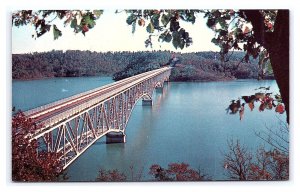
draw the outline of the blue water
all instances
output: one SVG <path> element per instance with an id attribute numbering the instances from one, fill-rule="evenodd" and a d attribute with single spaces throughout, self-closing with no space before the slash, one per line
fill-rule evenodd
<path id="1" fill-rule="evenodd" d="M 255 94 L 255 89 L 262 86 L 266 87 L 271 86 L 270 92 L 278 93 L 278 88 L 275 81 L 240 80 L 227 82 L 172 82 L 165 85 L 163 93 L 155 92 L 153 106 L 142 106 L 140 101 L 136 106 L 126 129 L 126 144 L 105 144 L 105 138 L 101 138 L 71 165 L 67 170 L 70 181 L 94 181 L 100 168 L 107 169 L 116 169 L 127 174 L 130 179 L 130 166 L 133 166 L 134 173 L 143 172 L 142 180 L 152 179 L 148 172 L 151 164 L 159 164 L 164 167 L 173 162 L 179 163 L 184 162 L 189 164 L 192 168 L 201 170 L 215 180 L 222 180 L 227 179 L 223 166 L 224 153 L 227 149 L 227 140 L 232 139 L 237 139 L 251 151 L 255 151 L 260 145 L 267 145 L 255 135 L 255 131 L 266 131 L 266 126 L 278 126 L 280 120 L 286 121 L 286 114 L 278 115 L 272 110 L 258 111 L 257 105 L 252 112 L 246 106 L 244 118 L 240 121 L 238 114 L 232 115 L 226 113 L 226 109 L 232 100 L 245 95 Z M 87 77 L 83 78 L 65 78 L 34 81 L 19 81 L 13 82 L 13 105 L 25 109 L 40 105 L 35 103 L 43 103 L 63 97 L 62 95 L 69 94 L 69 95 L 93 88 L 94 85 L 111 82 L 109 78 Z M 47 92 L 46 86 L 54 93 Z"/>
<path id="2" fill-rule="evenodd" d="M 23 81 L 15 80 L 12 83 L 12 106 L 15 106 L 16 110 L 20 110 L 24 111 L 62 99 L 73 95 L 79 93 L 105 85 L 113 82 L 112 77 L 77 77 L 73 78 L 57 78 L 38 80 Z"/>

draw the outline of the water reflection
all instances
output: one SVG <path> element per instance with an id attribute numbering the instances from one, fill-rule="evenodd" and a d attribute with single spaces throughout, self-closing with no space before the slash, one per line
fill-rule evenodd
<path id="1" fill-rule="evenodd" d="M 137 115 L 135 111 L 140 110 L 139 117 L 141 123 L 139 123 L 140 127 L 136 130 L 134 138 L 133 136 L 126 138 L 132 141 L 134 141 L 134 148 L 145 147 L 146 147 L 149 139 L 152 135 L 152 127 L 157 123 L 152 120 L 155 118 L 163 115 L 160 109 L 168 95 L 168 91 L 171 85 L 166 83 L 163 88 L 162 91 L 156 91 L 153 95 L 153 105 L 151 106 L 143 106 L 142 105 L 140 109 L 134 109 L 133 113 Z M 132 127 L 128 126 L 125 133 L 129 132 L 129 134 L 130 134 Z M 133 122 L 130 122 L 135 120 L 135 117 L 134 117 L 130 119 L 129 120 L 129 124 Z"/>
<path id="2" fill-rule="evenodd" d="M 179 163 L 184 162 L 189 164 L 191 168 L 196 169 L 200 167 L 204 172 L 216 180 L 220 180 L 227 179 L 223 165 L 224 157 L 219 151 L 227 151 L 227 138 L 237 138 L 250 149 L 256 149 L 263 143 L 261 139 L 256 136 L 252 128 L 256 128 L 260 132 L 266 123 L 277 123 L 277 118 L 284 119 L 286 118 L 285 114 L 276 117 L 275 106 L 270 110 L 264 109 L 263 113 L 259 112 L 260 101 L 256 101 L 250 102 L 257 92 L 267 93 L 271 92 L 275 93 L 279 91 L 275 81 L 265 81 L 243 80 L 243 81 L 198 83 L 196 82 L 172 82 L 164 86 L 163 94 L 158 91 L 154 91 L 153 98 L 153 107 L 141 106 L 141 101 L 135 106 L 126 129 L 126 143 L 106 145 L 104 136 L 87 150 L 75 161 L 69 166 L 67 171 L 70 178 L 68 181 L 94 181 L 98 174 L 99 169 L 103 168 L 107 170 L 112 170 L 116 169 L 121 172 L 128 173 L 130 179 L 131 168 L 132 164 L 135 172 L 142 172 L 142 181 L 148 181 L 153 178 L 149 174 L 149 168 L 154 164 L 158 164 L 165 168 L 171 162 Z M 240 106 L 235 109 L 236 111 L 235 115 L 227 115 L 224 111 L 231 103 L 232 98 L 236 104 L 240 101 Z M 271 86 L 270 90 L 257 91 L 256 88 L 261 86 L 267 87 Z M 246 114 L 243 118 L 242 124 L 236 114 Z M 247 97 L 240 97 L 250 95 L 246 103 Z M 71 90 L 70 86 L 64 88 Z M 233 112 L 228 108 L 228 113 Z M 250 114 L 251 106 L 253 111 Z M 86 84 L 91 84 L 87 80 Z"/>
<path id="3" fill-rule="evenodd" d="M 153 111 L 158 111 L 160 107 L 162 104 L 162 103 L 166 98 L 168 94 L 171 84 L 167 82 L 165 82 L 163 87 L 162 90 L 157 89 L 156 91 L 155 98 L 155 102 L 154 102 L 152 107 L 151 107 Z"/>

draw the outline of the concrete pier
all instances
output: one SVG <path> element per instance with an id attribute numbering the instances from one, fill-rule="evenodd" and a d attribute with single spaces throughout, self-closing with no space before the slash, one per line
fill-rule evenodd
<path id="1" fill-rule="evenodd" d="M 126 135 L 121 132 L 119 133 L 115 132 L 111 132 L 111 133 L 106 134 L 106 144 L 117 143 L 125 143 L 126 141 Z"/>
<path id="2" fill-rule="evenodd" d="M 152 99 L 143 99 L 142 101 L 142 105 L 145 106 L 152 106 Z"/>

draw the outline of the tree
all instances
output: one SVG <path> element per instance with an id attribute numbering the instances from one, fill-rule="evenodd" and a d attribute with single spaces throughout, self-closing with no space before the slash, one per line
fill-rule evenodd
<path id="1" fill-rule="evenodd" d="M 148 169 L 150 169 L 149 174 L 153 176 L 154 177 L 156 181 L 197 181 L 210 180 L 210 178 L 206 175 L 201 173 L 200 170 L 197 170 L 190 168 L 189 164 L 183 163 L 170 163 L 167 169 L 163 168 L 159 165 L 158 164 L 154 164 Z M 130 167 L 130 172 L 131 178 L 128 178 L 125 173 L 118 170 L 117 169 L 111 170 L 100 169 L 97 177 L 95 181 L 104 182 L 117 182 L 132 181 L 136 181 L 140 182 L 142 177 L 143 168 L 134 173 L 134 167 L 132 164 Z M 128 171 L 127 174 L 129 174 Z"/>
<path id="2" fill-rule="evenodd" d="M 264 62 L 258 62 L 260 66 L 269 59 L 284 103 L 287 113 L 287 122 L 289 122 L 289 10 L 142 10 L 128 10 L 129 15 L 127 21 L 128 24 L 135 25 L 137 20 L 142 27 L 145 25 L 145 20 L 149 20 L 146 30 L 150 33 L 149 39 L 145 41 L 146 46 L 152 45 L 152 37 L 155 30 L 159 33 L 158 39 L 164 42 L 172 42 L 173 47 L 182 49 L 191 45 L 192 39 L 184 28 L 180 27 L 180 21 L 195 23 L 196 19 L 195 15 L 200 12 L 204 14 L 204 18 L 207 18 L 207 26 L 215 31 L 215 36 L 212 40 L 213 43 L 220 47 L 220 53 L 222 62 L 229 61 L 230 55 L 229 50 L 241 50 L 245 51 L 244 60 L 248 62 L 250 56 L 257 58 L 261 53 L 265 54 L 263 58 Z M 239 47 L 243 44 L 243 48 Z"/>
<path id="3" fill-rule="evenodd" d="M 42 181 L 57 181 L 62 171 L 62 165 L 59 160 L 60 154 L 53 153 L 44 151 L 38 151 L 38 141 L 34 139 L 29 136 L 38 128 L 33 124 L 30 119 L 26 118 L 22 112 L 18 112 L 12 119 L 12 181 L 29 181 L 33 182 Z"/>
<path id="4" fill-rule="evenodd" d="M 287 122 L 289 122 L 289 10 L 126 10 L 128 16 L 126 20 L 127 24 L 132 26 L 132 32 L 134 33 L 137 25 L 144 27 L 149 34 L 149 38 L 145 42 L 145 47 L 152 46 L 152 37 L 157 37 L 159 41 L 168 43 L 172 42 L 173 47 L 182 49 L 189 46 L 193 43 L 192 38 L 186 30 L 179 25 L 181 21 L 195 23 L 197 13 L 203 13 L 205 18 L 207 18 L 207 26 L 216 32 L 212 42 L 220 47 L 220 53 L 222 62 L 227 62 L 230 58 L 230 51 L 237 50 L 241 50 L 245 51 L 244 61 L 249 61 L 250 56 L 257 58 L 262 53 L 264 53 L 264 60 L 270 59 L 275 78 L 279 87 L 281 96 L 287 112 Z M 75 33 L 82 32 L 83 34 L 95 25 L 95 21 L 102 13 L 102 11 L 67 11 L 63 10 L 59 11 L 40 11 L 36 12 L 30 11 L 20 11 L 13 13 L 12 21 L 15 26 L 20 26 L 32 23 L 36 26 L 36 38 L 50 31 L 50 23 L 57 17 L 63 20 L 67 26 L 70 22 L 70 27 L 73 28 Z M 54 40 L 61 36 L 61 32 L 56 26 L 52 24 L 53 28 Z M 49 19 L 52 14 L 52 20 Z"/>
<path id="5" fill-rule="evenodd" d="M 230 179 L 237 180 L 289 180 L 289 155 L 277 149 L 269 150 L 265 150 L 262 146 L 257 150 L 255 154 L 251 153 L 245 146 L 241 145 L 237 139 L 236 141 L 230 140 L 228 143 L 228 147 L 229 149 L 227 153 L 225 153 L 224 163 L 224 167 Z"/>
<path id="6" fill-rule="evenodd" d="M 125 78 L 143 72 L 167 65 L 173 65 L 177 62 L 180 61 L 172 71 L 170 78 L 173 81 L 189 81 L 193 80 L 202 81 L 210 81 L 226 79 L 243 78 L 257 78 L 257 67 L 251 64 L 243 63 L 239 69 L 234 70 L 235 66 L 244 57 L 242 52 L 232 54 L 231 59 L 226 65 L 231 71 L 230 75 L 225 76 L 220 62 L 215 59 L 216 52 L 205 52 L 185 53 L 177 54 L 175 58 L 179 60 L 173 61 L 172 55 L 175 53 L 169 51 L 148 51 L 128 52 L 124 51 L 120 52 L 109 52 L 105 53 L 101 52 L 79 51 L 69 50 L 65 52 L 53 50 L 49 52 L 18 54 L 12 54 L 12 79 L 34 79 L 51 77 L 80 76 L 89 76 L 103 74 L 113 76 L 115 80 Z M 190 69 L 190 75 L 187 73 Z"/>
<path id="7" fill-rule="evenodd" d="M 183 163 L 170 163 L 167 169 L 163 168 L 159 165 L 157 164 L 153 164 L 150 168 L 149 174 L 153 176 L 158 181 L 194 181 L 209 180 L 209 178 L 205 175 L 196 170 L 189 168 L 189 164 Z"/>
<path id="8" fill-rule="evenodd" d="M 157 60 L 154 58 L 148 57 L 152 55 L 147 56 L 140 56 L 136 58 L 135 58 L 128 64 L 124 70 L 118 72 L 113 75 L 113 79 L 117 81 L 118 80 L 119 80 L 143 73 L 149 71 L 160 68 L 161 67 L 159 63 L 155 63 L 152 61 Z"/>
<path id="9" fill-rule="evenodd" d="M 280 90 L 280 93 L 286 109 L 287 115 L 287 122 L 289 122 L 289 10 L 267 11 L 264 12 L 256 10 L 241 10 L 239 15 L 245 14 L 245 18 L 252 24 L 253 28 L 253 37 L 256 42 L 262 46 L 268 51 L 270 60 L 276 81 Z M 272 26 L 274 22 L 274 27 Z"/>
<path id="10" fill-rule="evenodd" d="M 58 39 L 62 34 L 61 30 L 52 22 L 57 18 L 64 21 L 64 26 L 69 26 L 73 29 L 75 33 L 81 32 L 83 35 L 96 25 L 95 19 L 96 20 L 103 14 L 103 10 L 92 10 L 94 11 L 88 10 L 43 10 L 39 11 L 27 10 L 23 10 L 12 13 L 12 19 L 13 25 L 17 27 L 30 24 L 34 25 L 36 34 L 33 34 L 32 37 L 36 39 L 40 37 L 51 30 L 52 27 L 54 40 Z"/>
<path id="11" fill-rule="evenodd" d="M 102 182 L 123 182 L 127 180 L 125 179 L 127 179 L 125 174 L 120 172 L 119 171 L 115 169 L 116 170 L 108 170 L 100 169 L 97 177 L 95 181 Z"/>
<path id="12" fill-rule="evenodd" d="M 248 179 L 250 172 L 250 167 L 252 159 L 253 158 L 251 153 L 249 153 L 246 147 L 241 145 L 239 141 L 233 142 L 235 141 L 231 140 L 228 142 L 228 146 L 229 150 L 227 154 L 225 154 L 224 163 L 224 168 L 227 170 L 229 178 L 235 180 L 248 180 Z"/>
<path id="13" fill-rule="evenodd" d="M 265 142 L 265 144 L 269 145 L 268 149 L 265 147 L 260 146 L 254 154 L 244 146 L 240 144 L 239 140 L 233 141 L 232 139 L 228 141 L 228 152 L 224 153 L 224 167 L 227 172 L 228 176 L 232 179 L 239 180 L 289 180 L 289 143 L 288 139 L 289 135 L 289 130 L 288 126 L 284 121 L 280 121 L 279 125 L 271 128 L 272 127 L 265 126 L 266 130 L 255 131 L 256 135 Z"/>

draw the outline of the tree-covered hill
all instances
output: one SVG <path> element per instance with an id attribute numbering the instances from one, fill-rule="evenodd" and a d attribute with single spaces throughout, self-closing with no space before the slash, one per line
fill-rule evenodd
<path id="1" fill-rule="evenodd" d="M 219 53 L 215 52 L 176 53 L 167 51 L 121 52 L 108 52 L 104 53 L 87 51 L 70 50 L 65 52 L 52 50 L 51 52 L 20 54 L 12 54 L 12 79 L 35 79 L 57 77 L 75 77 L 84 76 L 105 75 L 112 76 L 117 80 L 160 67 L 168 63 L 174 57 L 179 59 L 178 63 L 172 71 L 171 81 L 194 81 L 198 80 L 203 81 L 207 81 L 222 80 L 238 78 L 257 78 L 258 69 L 256 65 L 257 61 L 253 60 L 249 63 L 241 62 L 244 55 L 240 52 L 235 52 L 231 57 L 230 61 L 226 62 L 220 62 Z"/>

